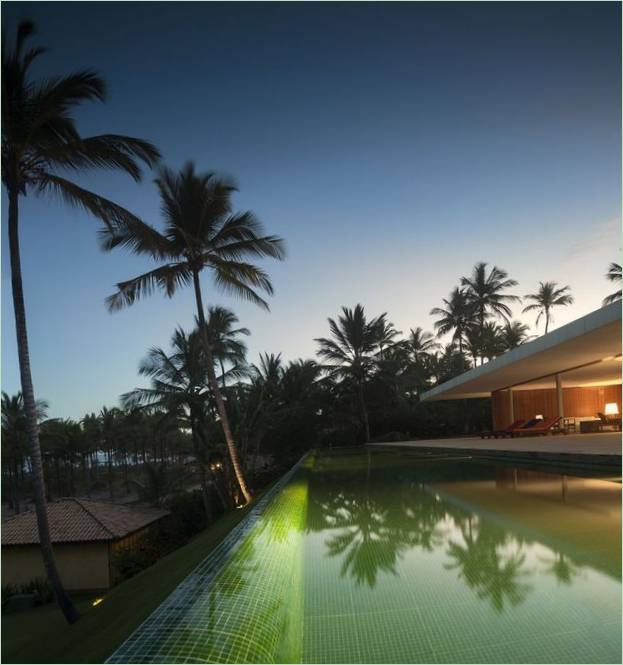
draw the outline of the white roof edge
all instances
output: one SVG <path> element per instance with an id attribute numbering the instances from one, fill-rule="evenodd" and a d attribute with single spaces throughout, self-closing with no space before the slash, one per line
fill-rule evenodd
<path id="1" fill-rule="evenodd" d="M 573 339 L 589 332 L 622 320 L 622 305 L 620 300 L 592 312 L 532 341 L 528 342 L 497 357 L 485 364 L 471 369 L 428 390 L 421 395 L 421 401 L 433 399 L 446 392 L 476 378 L 483 377 L 492 372 Z M 486 396 L 485 393 L 474 394 L 464 395 L 464 397 L 473 397 Z M 461 398 L 454 394 L 451 399 Z"/>

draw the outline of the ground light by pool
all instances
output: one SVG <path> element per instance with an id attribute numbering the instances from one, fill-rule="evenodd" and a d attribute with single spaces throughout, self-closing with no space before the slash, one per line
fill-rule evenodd
<path id="1" fill-rule="evenodd" d="M 113 655 L 109 662 L 210 662 L 399 663 L 430 662 L 621 663 L 621 484 L 619 479 L 521 469 L 480 463 L 467 457 L 359 452 L 309 457 L 278 484 L 226 540 Z"/>

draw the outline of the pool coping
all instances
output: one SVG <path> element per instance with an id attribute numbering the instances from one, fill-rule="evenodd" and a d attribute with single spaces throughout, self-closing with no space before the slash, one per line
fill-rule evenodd
<path id="1" fill-rule="evenodd" d="M 444 446 L 406 445 L 398 443 L 368 443 L 365 448 L 380 450 L 390 450 L 404 453 L 449 454 L 467 456 L 483 460 L 510 463 L 533 464 L 537 465 L 541 464 L 621 472 L 621 456 L 610 454 L 596 454 L 526 451 L 513 451 L 507 450 Z"/>
<path id="2" fill-rule="evenodd" d="M 176 594 L 184 595 L 185 585 L 190 585 L 194 577 L 201 573 L 205 587 L 209 587 L 240 547 L 276 495 L 284 488 L 308 457 L 313 456 L 314 450 L 308 451 L 255 502 L 251 507 L 248 514 L 232 528 L 216 547 L 209 552 L 206 556 L 171 592 L 115 649 L 104 662 L 109 663 L 126 663 L 130 660 L 124 657 L 124 647 L 130 643 L 139 632 L 153 620 L 157 620 L 160 614 L 166 614 L 170 609 L 171 604 L 176 611 Z M 209 569 L 203 573 L 199 572 L 205 565 Z"/>

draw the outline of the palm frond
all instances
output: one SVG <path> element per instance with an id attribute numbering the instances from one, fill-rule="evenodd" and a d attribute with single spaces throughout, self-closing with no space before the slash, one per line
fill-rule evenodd
<path id="1" fill-rule="evenodd" d="M 272 284 L 268 275 L 264 270 L 257 266 L 243 261 L 225 260 L 212 254 L 204 255 L 204 261 L 213 271 L 217 285 L 226 292 L 234 294 L 238 291 L 241 285 L 249 289 L 259 289 L 270 295 L 273 293 L 273 289 Z M 255 296 L 242 296 L 255 302 Z M 227 288 L 227 282 L 231 282 L 232 289 Z"/>
<path id="2" fill-rule="evenodd" d="M 48 192 L 59 196 L 71 206 L 80 208 L 88 212 L 108 226 L 131 224 L 141 222 L 134 215 L 124 208 L 101 196 L 82 188 L 66 179 L 54 174 L 43 172 L 38 179 L 38 191 L 43 192 Z"/>
<path id="3" fill-rule="evenodd" d="M 175 263 L 159 267 L 130 280 L 116 284 L 118 291 L 105 300 L 109 311 L 116 311 L 132 304 L 138 299 L 152 294 L 155 289 L 161 289 L 168 297 L 172 297 L 178 288 L 192 283 L 192 273 L 186 263 Z"/>
<path id="4" fill-rule="evenodd" d="M 214 270 L 214 280 L 217 288 L 226 294 L 232 295 L 248 301 L 268 311 L 270 308 L 268 304 L 255 290 L 250 284 L 255 285 L 254 283 L 257 279 L 267 293 L 272 293 L 272 287 L 265 272 L 262 277 L 255 277 L 250 281 L 247 275 L 242 276 L 238 269 L 230 270 L 228 266 L 224 264 Z M 265 287 L 267 283 L 269 288 Z"/>
<path id="5" fill-rule="evenodd" d="M 152 143 L 136 138 L 118 135 L 108 134 L 89 137 L 54 145 L 44 151 L 44 156 L 47 161 L 55 166 L 73 170 L 81 170 L 87 168 L 98 168 L 122 170 L 130 175 L 136 181 L 141 180 L 141 170 L 137 162 L 138 159 L 151 168 L 160 157 L 160 153 Z"/>
<path id="6" fill-rule="evenodd" d="M 621 290 L 619 290 L 607 296 L 603 301 L 603 305 L 606 305 L 611 304 L 618 301 L 622 299 L 623 295 Z"/>
<path id="7" fill-rule="evenodd" d="M 104 251 L 110 251 L 117 247 L 125 247 L 137 255 L 146 254 L 157 260 L 174 259 L 178 253 L 170 240 L 150 225 L 133 216 L 133 217 L 98 230 L 100 246 Z"/>

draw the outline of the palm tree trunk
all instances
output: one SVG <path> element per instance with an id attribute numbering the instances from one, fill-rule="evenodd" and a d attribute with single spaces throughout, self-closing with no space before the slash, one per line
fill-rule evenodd
<path id="1" fill-rule="evenodd" d="M 60 497 L 64 495 L 62 484 L 61 474 L 60 469 L 60 459 L 57 453 L 54 458 L 55 471 L 57 491 L 57 496 Z"/>
<path id="2" fill-rule="evenodd" d="M 219 359 L 219 362 L 221 370 L 221 378 L 223 391 L 227 390 L 226 389 L 226 376 L 223 361 Z"/>
<path id="3" fill-rule="evenodd" d="M 15 510 L 16 514 L 20 514 L 20 505 L 21 501 L 20 492 L 20 482 L 19 471 L 21 463 L 22 462 L 18 461 L 15 467 Z"/>
<path id="4" fill-rule="evenodd" d="M 91 487 L 89 475 L 90 474 L 88 466 L 87 457 L 87 453 L 83 453 L 81 462 L 82 466 L 83 479 L 87 495 L 89 498 L 91 495 Z"/>
<path id="5" fill-rule="evenodd" d="M 69 462 L 69 488 L 70 496 L 76 496 L 75 486 L 74 467 L 73 459 L 70 455 Z"/>
<path id="6" fill-rule="evenodd" d="M 195 458 L 199 468 L 200 476 L 200 482 L 203 506 L 206 518 L 206 526 L 211 525 L 213 518 L 212 509 L 210 501 L 208 484 L 203 451 L 200 450 L 200 438 L 197 432 L 198 425 L 196 419 L 191 415 L 191 434 L 193 445 Z"/>
<path id="7" fill-rule="evenodd" d="M 109 492 L 109 497 L 111 501 L 114 499 L 113 478 L 112 455 L 112 442 L 109 442 L 107 453 L 108 482 Z"/>
<path id="8" fill-rule="evenodd" d="M 231 430 L 222 395 L 214 368 L 213 357 L 208 338 L 203 306 L 198 272 L 193 270 L 193 278 L 201 338 L 206 356 L 206 368 L 208 376 L 208 381 L 213 394 L 235 476 L 246 504 L 251 501 L 251 494 L 246 484 Z"/>
<path id="9" fill-rule="evenodd" d="M 18 191 L 9 187 L 9 211 L 8 222 L 12 287 L 20 375 L 25 414 L 28 446 L 31 459 L 33 490 L 39 539 L 46 574 L 54 591 L 57 602 L 68 623 L 74 623 L 80 616 L 63 587 L 57 567 L 53 551 L 49 528 L 45 488 L 38 431 L 36 402 L 31 374 L 24 299 L 22 282 L 18 227 Z"/>
<path id="10" fill-rule="evenodd" d="M 364 430 L 365 443 L 369 443 L 370 439 L 370 435 L 369 422 L 367 410 L 365 402 L 363 390 L 363 386 L 362 382 L 358 382 L 358 390 L 357 390 L 360 409 L 361 413 L 362 423 Z"/>
<path id="11" fill-rule="evenodd" d="M 545 334 L 549 333 L 548 332 L 549 322 L 549 317 L 550 317 L 548 308 L 545 308 Z"/>
<path id="12" fill-rule="evenodd" d="M 202 500 L 204 510 L 206 517 L 206 526 L 209 526 L 213 522 L 213 517 L 209 494 L 209 488 L 207 482 L 205 466 L 202 462 L 199 462 L 200 474 L 200 481 Z"/>
<path id="13" fill-rule="evenodd" d="M 481 307 L 479 313 L 479 349 L 481 364 L 482 366 L 484 363 L 484 359 L 482 345 L 483 336 L 484 332 L 484 328 L 485 314 L 484 307 Z"/>

